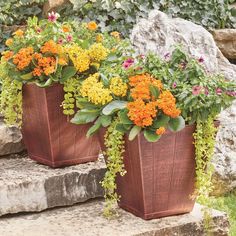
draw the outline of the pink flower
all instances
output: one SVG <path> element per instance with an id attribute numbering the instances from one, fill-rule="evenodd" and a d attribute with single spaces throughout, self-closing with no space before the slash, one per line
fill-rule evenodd
<path id="1" fill-rule="evenodd" d="M 129 58 L 123 62 L 123 67 L 126 69 L 133 65 L 134 63 L 134 59 L 133 58 Z"/>
<path id="2" fill-rule="evenodd" d="M 179 65 L 182 70 L 184 70 L 186 68 L 187 64 L 186 62 L 181 62 L 183 63 L 179 63 L 181 64 Z"/>
<path id="3" fill-rule="evenodd" d="M 42 31 L 42 29 L 41 28 L 37 28 L 36 31 L 37 33 L 41 33 Z"/>
<path id="4" fill-rule="evenodd" d="M 145 55 L 141 54 L 139 56 L 140 59 L 144 59 L 145 57 Z"/>
<path id="5" fill-rule="evenodd" d="M 58 39 L 58 44 L 63 44 L 63 39 L 61 38 Z"/>
<path id="6" fill-rule="evenodd" d="M 72 35 L 68 35 L 66 39 L 67 39 L 68 42 L 71 42 L 73 39 Z"/>
<path id="7" fill-rule="evenodd" d="M 203 63 L 204 62 L 204 58 L 201 56 L 198 60 L 199 63 Z"/>
<path id="8" fill-rule="evenodd" d="M 48 13 L 48 20 L 51 22 L 56 22 L 56 20 L 61 16 L 59 14 L 52 11 L 51 13 Z"/>
<path id="9" fill-rule="evenodd" d="M 215 92 L 216 92 L 217 95 L 221 95 L 223 91 L 222 90 L 221 88 L 217 88 Z"/>
<path id="10" fill-rule="evenodd" d="M 202 87 L 197 85 L 196 85 L 192 87 L 192 94 L 195 95 L 195 96 L 200 94 L 202 89 Z"/>
<path id="11" fill-rule="evenodd" d="M 172 88 L 176 88 L 177 87 L 177 83 L 175 81 L 172 85 Z"/>
<path id="12" fill-rule="evenodd" d="M 207 87 L 204 88 L 204 93 L 206 96 L 209 95 L 209 91 Z"/>

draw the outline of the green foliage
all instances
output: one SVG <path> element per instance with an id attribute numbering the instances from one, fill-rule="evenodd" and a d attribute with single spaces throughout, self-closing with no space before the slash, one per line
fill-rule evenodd
<path id="1" fill-rule="evenodd" d="M 226 81 L 224 77 L 220 75 L 210 75 L 205 71 L 204 64 L 202 64 L 198 61 L 200 58 L 195 59 L 188 56 L 181 48 L 177 47 L 169 57 L 168 59 L 164 60 L 153 54 L 149 54 L 145 60 L 139 62 L 136 66 L 143 67 L 145 71 L 151 74 L 162 81 L 166 88 L 170 90 L 177 100 L 177 104 L 182 112 L 181 114 L 187 123 L 194 123 L 199 119 L 203 121 L 207 119 L 211 115 L 215 116 L 220 113 L 221 110 L 229 107 L 234 99 L 235 94 L 231 92 L 236 90 L 236 84 L 233 82 Z"/>
<path id="2" fill-rule="evenodd" d="M 236 234 L 236 195 L 236 191 L 225 196 L 219 197 L 210 197 L 208 203 L 207 201 L 207 206 L 218 210 L 226 212 L 229 217 L 230 225 L 230 236 L 235 236 Z"/>
<path id="3" fill-rule="evenodd" d="M 42 8 L 43 4 L 48 0 L 20 0 L 22 1 L 16 0 L 9 0 L 7 1 L 0 1 L 0 25 L 18 25 L 25 24 L 28 17 L 31 16 L 40 16 L 42 12 Z"/>
<path id="4" fill-rule="evenodd" d="M 128 34 L 138 20 L 147 16 L 151 9 L 158 9 L 167 13 L 173 16 L 177 16 L 186 19 L 190 20 L 207 28 L 216 28 L 235 27 L 235 19 L 234 14 L 229 7 L 230 0 L 207 0 L 203 1 L 195 0 L 190 1 L 174 0 L 135 0 L 99 0 L 95 1 L 91 0 L 70 0 L 70 3 L 60 9 L 60 13 L 66 18 L 75 17 L 79 20 L 84 19 L 88 21 L 96 19 L 100 24 L 103 30 L 123 32 L 124 36 Z M 72 7 L 74 11 L 71 11 Z"/>
<path id="5" fill-rule="evenodd" d="M 79 80 L 76 78 L 70 78 L 65 81 L 64 84 L 63 88 L 65 93 L 64 96 L 64 101 L 62 102 L 63 112 L 66 115 L 73 115 L 75 112 L 75 101 L 77 94 L 78 96 L 79 89 L 78 91 L 79 84 Z"/>
<path id="6" fill-rule="evenodd" d="M 122 176 L 126 173 L 125 172 L 123 160 L 124 144 L 123 133 L 120 132 L 115 129 L 118 120 L 114 120 L 109 127 L 106 132 L 105 136 L 105 140 L 106 152 L 105 151 L 107 170 L 105 176 L 102 182 L 102 187 L 104 188 L 105 192 L 105 202 L 104 215 L 107 217 L 111 217 L 113 214 L 115 209 L 114 208 L 115 205 L 119 199 L 120 198 L 116 192 L 117 186 L 115 181 L 118 174 Z"/>
<path id="7" fill-rule="evenodd" d="M 6 72 L 4 68 L 3 62 L 1 65 L 0 63 L 0 78 L 4 77 L 4 78 L 1 82 L 1 86 L 2 90 L 0 98 L 0 109 L 2 114 L 4 114 L 4 121 L 9 125 L 18 125 L 20 128 L 22 121 L 22 83 L 16 80 L 13 80 L 7 76 L 6 77 Z"/>
<path id="8" fill-rule="evenodd" d="M 211 161 L 214 151 L 215 140 L 216 130 L 217 130 L 214 125 L 214 118 L 210 115 L 206 121 L 197 120 L 197 125 L 196 130 L 194 134 L 195 153 L 196 167 L 196 193 L 198 202 L 202 204 L 207 204 L 209 197 L 209 195 L 213 189 L 213 185 L 211 180 L 213 171 L 214 171 Z"/>

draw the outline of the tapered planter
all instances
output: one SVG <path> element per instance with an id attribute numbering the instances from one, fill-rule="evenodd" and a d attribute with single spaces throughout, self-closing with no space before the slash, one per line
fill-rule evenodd
<path id="1" fill-rule="evenodd" d="M 181 131 L 176 133 L 168 132 L 162 136 L 160 140 L 154 143 L 149 142 L 144 138 L 143 134 L 138 135 L 133 141 L 128 141 L 126 136 L 125 145 L 124 164 L 127 171 L 126 176 L 117 176 L 117 191 L 121 196 L 119 204 L 120 207 L 144 219 L 151 219 L 190 212 L 193 208 L 195 202 L 189 197 L 194 193 L 195 173 L 195 149 L 193 143 L 193 137 L 192 135 L 195 130 L 195 125 L 190 125 Z M 104 150 L 103 140 L 104 130 L 99 134 L 102 147 Z"/>
<path id="2" fill-rule="evenodd" d="M 40 88 L 33 84 L 23 85 L 23 128 L 22 126 L 23 139 L 27 149 L 30 158 L 40 163 L 48 165 L 52 167 L 58 167 L 94 161 L 97 159 L 100 150 L 100 146 L 96 135 L 90 138 L 86 138 L 86 133 L 90 125 L 75 125 L 70 123 L 68 117 L 63 114 L 62 107 L 61 105 L 64 98 L 63 85 L 57 84 L 47 88 Z"/>

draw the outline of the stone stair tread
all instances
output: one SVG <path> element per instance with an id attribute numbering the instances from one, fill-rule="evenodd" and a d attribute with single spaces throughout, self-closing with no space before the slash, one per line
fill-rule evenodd
<path id="1" fill-rule="evenodd" d="M 103 196 L 103 191 L 99 183 L 104 176 L 105 168 L 104 160 L 100 158 L 99 161 L 62 168 L 53 169 L 44 165 L 39 164 L 31 160 L 27 157 L 12 158 L 0 158 L 0 215 L 12 213 L 34 211 L 41 211 L 51 207 L 60 206 L 71 205 L 76 203 L 85 201 L 91 198 Z"/>
<path id="2" fill-rule="evenodd" d="M 149 236 L 153 235 L 158 236 L 171 236 L 175 235 L 184 236 L 200 236 L 204 235 L 203 230 L 203 217 L 201 212 L 202 206 L 196 204 L 193 211 L 189 214 L 181 215 L 146 221 L 120 209 L 119 210 L 119 217 L 111 220 L 104 218 L 102 214 L 102 211 L 104 204 L 103 200 L 93 200 L 82 204 L 78 204 L 71 207 L 48 210 L 40 213 L 17 215 L 10 217 L 0 217 L 0 235 L 5 236 L 55 236 L 111 236 Z M 228 235 L 228 228 L 229 226 L 226 214 L 212 209 L 212 217 L 214 225 L 211 229 L 214 236 Z"/>

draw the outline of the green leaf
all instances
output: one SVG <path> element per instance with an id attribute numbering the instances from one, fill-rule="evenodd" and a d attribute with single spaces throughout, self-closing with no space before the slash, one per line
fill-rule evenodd
<path id="1" fill-rule="evenodd" d="M 101 79 L 103 83 L 105 86 L 109 86 L 109 80 L 104 74 L 100 73 Z"/>
<path id="2" fill-rule="evenodd" d="M 115 128 L 116 128 L 116 130 L 120 132 L 125 133 L 128 131 L 124 126 L 123 124 L 119 123 L 118 123 Z"/>
<path id="3" fill-rule="evenodd" d="M 185 126 L 185 121 L 182 116 L 180 116 L 176 118 L 171 118 L 169 122 L 168 127 L 171 131 L 176 132 L 182 130 Z"/>
<path id="4" fill-rule="evenodd" d="M 160 93 L 157 87 L 156 87 L 152 85 L 150 85 L 149 88 L 152 96 L 153 96 L 157 99 Z"/>
<path id="5" fill-rule="evenodd" d="M 21 79 L 24 80 L 29 80 L 33 78 L 33 76 L 32 72 L 25 74 L 20 76 Z"/>
<path id="6" fill-rule="evenodd" d="M 118 115 L 120 119 L 121 123 L 126 124 L 133 124 L 133 123 L 129 118 L 127 114 L 128 114 L 128 109 L 124 109 L 120 111 L 119 111 Z"/>
<path id="7" fill-rule="evenodd" d="M 66 66 L 68 67 L 64 67 L 62 70 L 61 80 L 59 81 L 63 82 L 67 81 L 66 80 L 71 78 L 75 75 L 77 71 L 75 67 L 73 66 Z"/>
<path id="8" fill-rule="evenodd" d="M 165 115 L 159 115 L 154 121 L 152 127 L 155 127 L 153 128 L 157 129 L 161 127 L 166 127 L 170 119 L 171 118 Z"/>
<path id="9" fill-rule="evenodd" d="M 135 125 L 135 127 L 134 125 L 129 134 L 129 140 L 131 141 L 135 139 L 135 138 L 140 132 L 142 128 L 138 126 Z"/>
<path id="10" fill-rule="evenodd" d="M 101 126 L 101 124 L 99 123 L 95 123 L 94 125 L 90 127 L 90 128 L 87 132 L 86 137 L 90 137 L 91 136 L 98 131 Z"/>
<path id="11" fill-rule="evenodd" d="M 52 83 L 53 81 L 50 77 L 46 82 L 42 83 L 44 82 L 36 82 L 36 85 L 42 88 L 49 87 Z"/>
<path id="12" fill-rule="evenodd" d="M 161 136 L 156 134 L 154 131 L 148 130 L 144 130 L 144 136 L 148 142 L 155 142 L 159 140 Z"/>
<path id="13" fill-rule="evenodd" d="M 96 123 L 100 123 L 103 127 L 107 127 L 111 124 L 112 118 L 111 116 L 102 115 L 97 119 Z"/>
<path id="14" fill-rule="evenodd" d="M 95 121 L 95 120 L 98 116 L 100 114 L 100 110 L 90 110 L 82 109 L 84 110 L 79 110 L 71 120 L 71 124 L 72 123 L 80 125 L 78 124 L 84 124 L 89 123 Z"/>
<path id="15" fill-rule="evenodd" d="M 116 111 L 126 108 L 127 103 L 126 101 L 122 101 L 116 100 L 111 102 L 103 108 L 102 113 L 105 115 L 110 115 Z"/>

